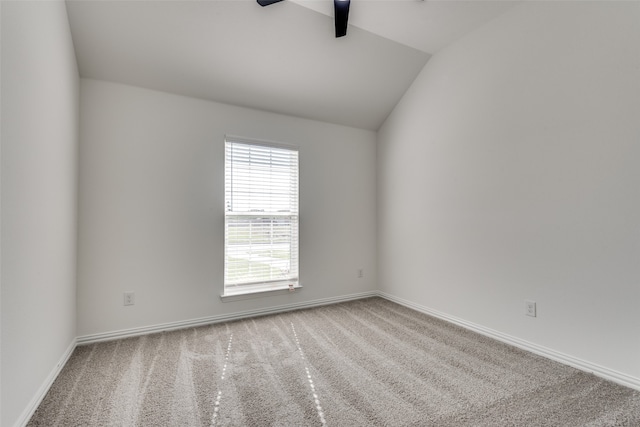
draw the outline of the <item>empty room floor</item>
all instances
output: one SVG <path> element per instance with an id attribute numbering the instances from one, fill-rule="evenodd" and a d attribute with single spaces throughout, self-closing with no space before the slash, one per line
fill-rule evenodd
<path id="1" fill-rule="evenodd" d="M 370 298 L 327 306 L 87 345 L 78 347 L 30 421 L 29 426 L 275 426 L 640 426 L 640 392 L 499 342 L 381 298 Z"/>

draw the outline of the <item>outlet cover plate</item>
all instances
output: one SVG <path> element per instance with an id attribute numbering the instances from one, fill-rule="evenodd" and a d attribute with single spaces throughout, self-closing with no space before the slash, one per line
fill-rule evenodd
<path id="1" fill-rule="evenodd" d="M 125 292 L 124 295 L 124 305 L 127 306 L 134 305 L 135 303 L 135 293 L 133 292 Z"/>
<path id="2" fill-rule="evenodd" d="M 534 301 L 525 301 L 525 314 L 528 316 L 535 317 L 537 316 L 536 311 L 536 302 Z"/>

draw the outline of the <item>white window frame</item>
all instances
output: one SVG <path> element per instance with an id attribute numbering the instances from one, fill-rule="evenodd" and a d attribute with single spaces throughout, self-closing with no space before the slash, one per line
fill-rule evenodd
<path id="1" fill-rule="evenodd" d="M 275 291 L 288 292 L 301 288 L 299 277 L 299 147 L 292 145 L 225 135 L 225 207 L 224 273 L 222 298 L 235 299 L 232 297 L 255 296 L 267 292 L 271 294 Z M 262 272 L 262 276 L 251 277 L 251 266 Z M 249 236 L 244 242 L 234 239 L 234 235 Z M 265 189 L 263 184 L 271 179 L 275 186 Z M 260 176 L 259 165 L 267 165 L 270 169 L 264 169 L 264 175 Z M 274 251 L 286 257 L 274 257 Z M 281 190 L 275 194 L 274 189 Z M 287 161 L 291 165 L 288 170 Z M 278 242 L 282 238 L 285 242 Z"/>

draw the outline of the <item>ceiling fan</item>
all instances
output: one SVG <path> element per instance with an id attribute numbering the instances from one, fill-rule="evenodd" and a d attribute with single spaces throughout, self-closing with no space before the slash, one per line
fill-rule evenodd
<path id="1" fill-rule="evenodd" d="M 348 17 L 349 14 L 350 0 L 334 0 L 335 29 L 336 38 L 342 37 L 346 35 L 347 31 Z M 267 6 L 284 0 L 257 0 L 257 3 L 261 6 Z"/>

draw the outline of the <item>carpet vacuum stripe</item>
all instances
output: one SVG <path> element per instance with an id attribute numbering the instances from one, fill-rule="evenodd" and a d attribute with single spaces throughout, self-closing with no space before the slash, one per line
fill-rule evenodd
<path id="1" fill-rule="evenodd" d="M 309 369 L 305 363 L 305 370 L 307 378 L 308 378 L 309 384 L 316 408 L 318 412 L 318 415 L 322 425 L 325 426 L 326 424 L 322 408 L 320 404 L 319 398 L 311 375 Z M 301 359 L 304 361 L 305 359 L 304 353 L 301 347 L 295 328 L 293 323 L 291 323 L 291 329 L 292 329 L 296 345 L 300 354 Z"/>
<path id="2" fill-rule="evenodd" d="M 223 366 L 222 373 L 220 377 L 220 382 L 221 384 L 219 388 L 217 393 L 212 416 L 211 422 L 211 426 L 215 426 L 218 415 L 222 393 L 222 385 L 224 380 L 227 367 L 232 344 L 233 334 L 231 334 L 228 343 Z"/>

